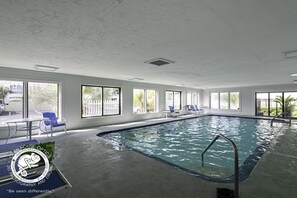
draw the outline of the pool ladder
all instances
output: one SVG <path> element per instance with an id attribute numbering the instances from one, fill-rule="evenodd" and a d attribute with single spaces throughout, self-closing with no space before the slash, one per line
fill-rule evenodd
<path id="1" fill-rule="evenodd" d="M 290 127 L 291 125 L 291 113 L 287 112 L 284 112 L 280 114 L 273 117 L 271 121 L 271 128 L 273 126 L 273 122 L 276 121 L 281 121 L 286 122 L 284 119 L 287 115 L 289 119 L 288 122 Z M 281 116 L 284 115 L 284 118 L 280 119 L 277 118 L 281 118 L 279 117 Z"/>
<path id="2" fill-rule="evenodd" d="M 234 196 L 235 198 L 239 198 L 239 179 L 238 162 L 238 152 L 236 144 L 232 140 L 221 134 L 218 134 L 213 140 L 205 149 L 202 153 L 201 155 L 202 163 L 202 167 L 204 167 L 204 155 L 207 150 L 215 143 L 217 139 L 222 138 L 228 142 L 233 146 L 234 156 L 234 190 Z"/>

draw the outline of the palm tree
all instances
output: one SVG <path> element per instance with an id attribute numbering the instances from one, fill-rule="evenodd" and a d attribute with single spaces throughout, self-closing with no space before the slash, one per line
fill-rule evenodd
<path id="1" fill-rule="evenodd" d="M 31 87 L 29 87 L 29 99 L 31 100 L 35 107 L 40 106 L 38 107 L 49 108 L 53 111 L 57 111 L 57 107 L 58 99 L 57 90 L 58 88 L 56 84 L 52 84 L 48 85 L 45 85 L 47 86 L 42 85 Z M 40 109 L 43 110 L 45 109 Z"/>
<path id="2" fill-rule="evenodd" d="M 290 95 L 284 99 L 284 104 L 283 101 L 283 97 L 281 96 L 277 96 L 274 100 L 274 102 L 279 103 L 279 104 L 282 108 L 283 106 L 284 108 L 283 112 L 290 112 L 288 113 L 292 114 L 296 107 L 296 104 L 293 103 L 297 100 Z"/>
<path id="3" fill-rule="evenodd" d="M 135 91 L 133 95 L 133 107 L 135 108 L 134 111 L 138 111 L 137 112 L 139 111 L 142 112 L 144 108 L 144 92 L 142 91 Z"/>
<path id="4" fill-rule="evenodd" d="M 147 112 L 155 112 L 155 91 L 153 90 L 148 90 L 147 93 Z"/>

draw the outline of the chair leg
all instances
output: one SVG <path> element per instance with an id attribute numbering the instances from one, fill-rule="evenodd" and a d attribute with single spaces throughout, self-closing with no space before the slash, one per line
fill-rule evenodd
<path id="1" fill-rule="evenodd" d="M 53 137 L 53 132 L 52 134 L 53 130 L 53 126 L 51 125 L 50 131 L 51 129 L 50 133 L 51 131 L 51 137 Z"/>
<path id="2" fill-rule="evenodd" d="M 64 126 L 64 131 L 66 134 L 67 129 L 66 128 L 66 123 Z"/>

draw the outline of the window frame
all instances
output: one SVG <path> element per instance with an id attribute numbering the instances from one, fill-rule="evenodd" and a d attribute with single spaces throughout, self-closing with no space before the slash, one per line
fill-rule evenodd
<path id="1" fill-rule="evenodd" d="M 26 93 L 27 100 L 26 98 L 26 101 L 27 109 L 26 113 L 27 117 L 25 118 L 29 118 L 29 83 L 42 83 L 53 84 L 57 84 L 57 111 L 56 115 L 59 119 L 60 115 L 60 111 L 61 111 L 60 105 L 61 103 L 60 99 L 61 101 L 60 95 L 61 97 L 60 85 L 61 84 L 57 82 L 41 81 L 27 81 L 26 83 L 26 87 L 24 87 L 24 90 L 28 91 Z"/>
<path id="2" fill-rule="evenodd" d="M 186 100 L 186 105 L 193 105 L 197 105 L 200 106 L 199 96 L 199 92 L 187 91 Z M 196 104 L 195 103 L 193 100 L 193 98 L 195 98 L 194 100 L 198 101 L 197 102 Z M 195 97 L 193 96 L 196 95 Z M 190 96 L 190 100 L 189 98 Z"/>
<path id="3" fill-rule="evenodd" d="M 220 91 L 222 92 L 217 91 L 215 92 L 210 92 L 209 95 L 209 99 L 210 109 L 215 110 L 220 110 L 224 111 L 225 110 L 225 111 L 229 110 L 230 111 L 240 111 L 241 109 L 241 92 L 239 91 Z M 230 93 L 238 93 L 238 109 L 231 109 L 231 103 L 230 98 L 231 100 Z M 227 109 L 222 109 L 221 106 L 221 93 L 227 93 L 228 97 L 228 107 Z M 218 96 L 218 108 L 213 108 L 212 106 L 212 102 L 211 102 L 212 97 L 211 95 L 213 94 L 217 94 Z"/>
<path id="4" fill-rule="evenodd" d="M 269 117 L 275 117 L 270 115 L 271 114 L 271 110 L 270 106 L 271 108 L 270 99 L 271 98 L 270 95 L 272 93 L 281 93 L 282 97 L 282 104 L 283 102 L 282 109 L 282 113 L 284 113 L 284 109 L 285 109 L 284 107 L 285 93 L 290 93 L 294 92 L 297 93 L 297 91 L 269 91 L 263 92 L 265 91 L 261 91 L 259 92 L 255 92 L 254 97 L 255 111 L 254 115 L 256 116 Z M 268 111 L 267 116 L 265 115 L 257 115 L 257 94 L 268 94 Z M 296 119 L 297 117 L 293 117 L 291 118 Z"/>
<path id="5" fill-rule="evenodd" d="M 146 98 L 145 103 L 145 112 L 148 113 L 158 113 L 157 98 L 157 90 L 153 89 L 146 89 L 145 92 L 145 100 Z M 148 104 L 148 91 L 154 91 L 154 107 L 155 111 L 151 112 L 150 110 L 149 112 L 147 108 Z"/>
<path id="6" fill-rule="evenodd" d="M 23 79 L 5 78 L 1 78 L 0 80 L 3 81 L 13 81 L 22 83 L 23 88 L 23 92 L 22 97 L 23 97 L 22 102 L 22 113 L 21 118 L 29 118 L 29 83 L 42 83 L 57 84 L 57 113 L 56 115 L 58 119 L 61 117 L 61 99 L 62 91 L 61 93 L 62 87 L 62 82 L 58 81 L 43 80 L 27 79 Z M 0 127 L 3 127 L 5 125 L 0 125 Z"/>
<path id="7" fill-rule="evenodd" d="M 133 106 L 132 110 L 133 114 L 142 114 L 153 113 L 157 113 L 159 112 L 158 107 L 158 91 L 155 89 L 147 88 L 149 89 L 141 88 L 133 88 L 132 93 L 132 108 Z M 133 111 L 134 107 L 134 90 L 143 90 L 144 94 L 144 111 L 139 113 Z M 155 93 L 155 111 L 153 112 L 148 112 L 147 107 L 148 95 L 147 91 L 154 91 Z"/>
<path id="8" fill-rule="evenodd" d="M 235 110 L 230 108 L 231 107 L 230 102 L 231 104 L 230 99 L 230 92 L 219 92 L 219 109 L 226 110 L 230 109 L 231 110 Z M 227 98 L 228 96 L 227 101 L 227 108 L 222 108 L 222 104 L 221 95 L 223 94 L 227 94 Z"/>
<path id="9" fill-rule="evenodd" d="M 121 106 L 122 102 L 121 99 L 122 92 L 121 87 L 106 86 L 94 85 L 86 84 L 82 84 L 81 87 L 81 99 L 80 103 L 81 109 L 81 119 L 96 118 L 112 116 L 116 116 L 121 115 L 122 111 L 121 110 Z M 86 87 L 97 87 L 101 88 L 101 98 L 102 104 L 101 111 L 101 115 L 91 116 L 83 117 L 83 89 L 84 85 Z M 119 89 L 119 113 L 117 114 L 112 114 L 104 115 L 104 88 L 112 88 Z"/>
<path id="10" fill-rule="evenodd" d="M 220 92 L 210 92 L 210 109 L 220 109 Z M 217 102 L 217 108 L 214 108 L 212 104 L 212 94 L 217 94 L 218 101 Z"/>
<path id="11" fill-rule="evenodd" d="M 169 110 L 169 108 L 170 107 L 166 106 L 167 97 L 166 99 L 167 93 L 168 92 L 174 93 L 173 94 L 173 107 L 175 107 L 174 100 L 175 102 L 174 98 L 175 100 L 175 92 L 179 92 L 180 93 L 179 102 L 180 100 L 179 104 L 180 102 L 179 109 L 173 108 L 176 110 L 181 110 L 182 108 L 182 91 L 170 90 L 166 90 L 165 93 L 165 110 Z"/>

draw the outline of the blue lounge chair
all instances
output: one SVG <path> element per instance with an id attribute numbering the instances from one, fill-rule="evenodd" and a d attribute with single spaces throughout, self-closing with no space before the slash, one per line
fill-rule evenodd
<path id="1" fill-rule="evenodd" d="M 192 112 L 196 114 L 196 113 L 200 113 L 201 111 L 198 107 L 197 105 L 191 105 Z"/>
<path id="2" fill-rule="evenodd" d="M 194 105 L 196 110 L 196 112 L 200 113 L 204 110 L 200 108 L 199 109 L 198 105 Z"/>
<path id="3" fill-rule="evenodd" d="M 172 117 L 176 117 L 180 114 L 179 113 L 177 110 L 176 112 L 173 106 L 169 106 L 170 113 L 169 116 Z"/>
<path id="4" fill-rule="evenodd" d="M 58 120 L 55 113 L 53 112 L 44 112 L 42 113 L 43 115 L 44 120 L 43 123 L 44 126 L 42 127 L 41 125 L 41 131 L 46 132 L 46 133 L 51 132 L 51 137 L 52 135 L 53 128 L 57 127 L 61 127 L 64 126 L 64 130 L 66 134 L 66 124 L 65 119 L 62 119 L 62 121 L 58 121 Z"/>
<path id="5" fill-rule="evenodd" d="M 192 110 L 191 105 L 186 105 L 186 112 L 188 113 L 192 113 Z"/>
<path id="6" fill-rule="evenodd" d="M 191 111 L 191 113 L 196 113 L 197 112 L 195 106 L 194 105 L 190 105 Z"/>

